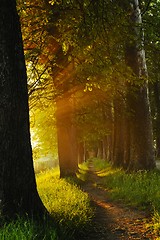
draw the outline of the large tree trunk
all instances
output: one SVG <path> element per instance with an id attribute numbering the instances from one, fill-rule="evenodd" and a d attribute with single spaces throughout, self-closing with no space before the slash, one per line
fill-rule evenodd
<path id="1" fill-rule="evenodd" d="M 56 106 L 57 107 L 56 114 L 57 129 L 58 147 L 58 152 L 60 171 L 60 177 L 74 176 L 78 170 L 78 151 L 77 146 L 76 129 L 75 125 L 73 121 L 74 108 L 73 99 L 69 96 L 65 96 L 62 98 L 57 99 Z"/>
<path id="2" fill-rule="evenodd" d="M 129 92 L 127 98 L 130 111 L 130 158 L 129 169 L 133 170 L 146 169 L 153 169 L 155 166 L 154 152 L 153 147 L 152 126 L 151 119 L 150 106 L 148 94 L 147 77 L 147 70 L 145 56 L 145 52 L 143 48 L 143 35 L 141 13 L 139 8 L 139 4 L 138 0 L 133 0 L 131 6 L 131 14 L 130 19 L 132 26 L 130 26 L 130 35 L 129 40 L 126 47 L 126 62 L 128 66 L 132 69 L 135 76 L 137 83 L 130 84 L 129 88 Z"/>
<path id="3" fill-rule="evenodd" d="M 41 201 L 37 192 L 33 166 L 31 144 L 30 140 L 29 121 L 28 95 L 27 90 L 27 80 L 21 34 L 20 26 L 16 8 L 16 0 L 2 0 L 0 10 L 0 56 L 1 54 L 0 63 L 0 191 L 1 209 L 3 215 L 10 216 L 14 216 L 18 214 L 41 215 L 44 213 L 45 209 Z"/>

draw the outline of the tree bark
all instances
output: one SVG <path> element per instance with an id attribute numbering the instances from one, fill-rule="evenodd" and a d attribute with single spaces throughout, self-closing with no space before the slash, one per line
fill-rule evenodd
<path id="1" fill-rule="evenodd" d="M 113 148 L 113 155 L 112 164 L 116 167 L 122 167 L 124 164 L 124 110 L 125 112 L 124 107 L 123 100 L 119 98 L 114 99 L 114 138 L 113 143 L 114 141 Z"/>
<path id="2" fill-rule="evenodd" d="M 128 106 L 130 110 L 130 158 L 129 169 L 132 170 L 146 169 L 147 170 L 155 168 L 155 162 L 153 146 L 152 125 L 151 119 L 150 106 L 148 94 L 147 75 L 147 70 L 145 57 L 145 53 L 143 45 L 143 35 L 141 14 L 138 0 L 133 0 L 131 6 L 130 4 L 131 10 L 130 20 L 132 27 L 130 24 L 130 38 L 127 43 L 126 50 L 126 62 L 128 66 L 132 69 L 134 75 L 134 79 L 138 82 L 129 84 L 127 98 L 128 102 Z"/>
<path id="3" fill-rule="evenodd" d="M 157 78 L 157 80 L 154 84 L 154 89 L 155 105 L 156 111 L 155 126 L 155 132 L 156 148 L 156 157 L 158 157 L 159 159 L 160 155 L 160 82 L 158 80 Z"/>
<path id="4" fill-rule="evenodd" d="M 98 146 L 97 153 L 97 158 L 102 159 L 103 159 L 103 149 L 104 151 L 103 146 L 103 140 L 98 140 L 97 145 Z"/>
<path id="5" fill-rule="evenodd" d="M 68 96 L 63 96 L 63 98 L 59 98 L 56 103 L 57 110 L 56 111 L 57 132 L 58 146 L 58 152 L 60 171 L 60 177 L 62 177 L 75 176 L 77 171 L 78 171 L 78 151 L 77 147 L 76 128 L 73 119 L 74 110 L 73 101 L 72 97 Z"/>
<path id="6" fill-rule="evenodd" d="M 16 8 L 16 0 L 1 0 L 0 17 L 0 56 L 1 54 L 0 63 L 0 192 L 1 208 L 2 214 L 10 217 L 13 216 L 22 214 L 33 215 L 41 215 L 46 211 L 41 201 L 37 192 L 32 157 L 32 152 L 30 139 L 29 120 L 28 94 L 27 89 L 27 80 L 22 41 L 19 19 Z"/>
<path id="7" fill-rule="evenodd" d="M 84 142 L 79 142 L 78 145 L 78 163 L 81 164 L 85 161 L 85 151 Z"/>

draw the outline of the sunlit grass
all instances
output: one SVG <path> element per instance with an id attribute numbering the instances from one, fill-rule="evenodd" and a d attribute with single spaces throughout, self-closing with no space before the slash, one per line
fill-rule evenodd
<path id="1" fill-rule="evenodd" d="M 87 171 L 89 170 L 89 166 L 88 168 L 89 162 L 87 161 L 81 164 L 79 164 L 79 168 L 82 170 Z"/>
<path id="2" fill-rule="evenodd" d="M 33 220 L 27 218 L 20 218 L 20 217 L 16 220 L 9 223 L 4 224 L 3 225 L 1 221 L 0 236 L 0 240 L 69 240 L 74 238 L 76 233 L 78 233 L 82 231 L 87 228 L 91 221 L 93 214 L 93 210 L 90 205 L 90 201 L 88 195 L 81 190 L 74 182 L 74 179 L 59 179 L 59 169 L 57 168 L 36 175 L 38 190 L 41 198 L 48 211 L 49 211 L 54 220 L 59 225 L 57 230 L 55 226 L 52 221 L 45 221 L 41 224 L 37 223 Z"/>
<path id="3" fill-rule="evenodd" d="M 90 201 L 88 195 L 81 190 L 78 186 L 71 181 L 71 179 L 59 179 L 58 172 L 55 173 L 53 170 L 51 170 L 37 175 L 37 181 L 38 191 L 43 202 L 46 207 L 55 220 L 60 224 L 62 231 L 70 232 L 74 232 L 81 229 L 82 230 L 89 224 L 91 219 L 93 215 L 93 211 L 90 205 Z"/>
<path id="4" fill-rule="evenodd" d="M 93 160 L 94 166 L 97 171 L 97 175 L 101 177 L 100 184 L 108 190 L 112 199 L 117 200 L 123 201 L 125 204 L 138 207 L 144 210 L 150 211 L 153 216 L 153 224 L 152 228 L 157 232 L 160 233 L 160 171 L 157 170 L 153 171 L 140 171 L 133 173 L 127 173 L 121 169 L 117 168 L 113 168 L 106 162 L 98 160 Z"/>
<path id="5" fill-rule="evenodd" d="M 89 163 L 87 162 L 82 163 L 84 164 L 79 164 L 79 170 L 76 175 L 77 175 L 77 178 L 81 180 L 83 182 L 87 181 L 88 177 L 88 175 L 89 165 L 88 167 Z"/>

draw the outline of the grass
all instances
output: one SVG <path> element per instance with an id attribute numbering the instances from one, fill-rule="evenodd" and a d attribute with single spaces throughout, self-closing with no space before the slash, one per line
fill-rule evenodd
<path id="1" fill-rule="evenodd" d="M 56 170 L 51 170 L 37 174 L 36 176 L 38 189 L 40 196 L 44 204 L 50 213 L 59 225 L 61 234 L 60 239 L 57 235 L 57 230 L 51 223 L 46 223 L 42 226 L 38 225 L 35 221 L 24 218 L 19 218 L 16 220 L 4 225 L 0 229 L 0 240 L 61 240 L 65 239 L 70 240 L 74 238 L 79 231 L 84 231 L 90 225 L 93 214 L 93 210 L 90 205 L 90 201 L 88 195 L 82 191 L 79 186 L 75 183 L 73 179 L 59 179 L 59 169 Z M 153 223 L 151 227 L 154 231 L 160 235 L 160 171 L 141 171 L 134 173 L 127 173 L 119 168 L 112 168 L 107 162 L 93 159 L 94 167 L 97 171 L 97 175 L 101 178 L 100 184 L 109 192 L 112 199 L 122 201 L 128 205 L 138 207 L 144 210 L 150 210 L 153 216 Z M 87 181 L 87 177 L 88 163 L 80 165 L 79 173 L 77 174 L 81 182 Z"/>
<path id="2" fill-rule="evenodd" d="M 79 170 L 77 174 L 77 178 L 81 181 L 81 185 L 84 181 L 85 183 L 88 179 L 88 174 L 89 166 L 89 162 L 88 161 L 86 162 L 82 163 L 84 164 L 79 164 Z"/>
<path id="3" fill-rule="evenodd" d="M 153 224 L 152 228 L 156 233 L 160 234 L 160 171 L 156 170 L 152 171 L 140 171 L 133 173 L 128 174 L 120 168 L 112 168 L 109 163 L 95 159 L 94 160 L 94 166 L 97 171 L 97 175 L 101 177 L 100 184 L 107 189 L 110 193 L 111 198 L 115 200 L 122 201 L 128 205 L 137 207 L 147 211 L 149 210 L 153 216 Z"/>
<path id="4" fill-rule="evenodd" d="M 20 218 L 20 217 L 16 220 L 4 225 L 0 229 L 0 239 L 3 240 L 63 240 L 63 239 L 67 240 L 74 239 L 77 233 L 79 233 L 88 227 L 93 215 L 93 211 L 90 205 L 90 201 L 88 195 L 85 193 L 74 183 L 73 179 L 59 179 L 59 170 L 50 170 L 36 175 L 38 191 L 41 198 L 44 204 L 56 222 L 58 223 L 59 227 L 58 232 L 59 230 L 60 237 L 58 237 L 57 232 L 53 224 L 46 222 L 43 226 L 38 224 L 34 221 L 26 218 Z"/>
<path id="5" fill-rule="evenodd" d="M 0 230 L 0 239 L 3 240 L 46 240 L 58 240 L 56 230 L 50 225 L 46 224 L 45 226 L 39 225 L 34 221 L 27 218 L 27 217 L 25 218 L 19 218 L 16 220 L 9 223 L 6 223 Z"/>
<path id="6" fill-rule="evenodd" d="M 69 236 L 70 235 L 77 231 L 82 230 L 89 224 L 91 219 L 93 215 L 93 211 L 90 206 L 90 201 L 88 195 L 81 190 L 71 179 L 59 179 L 58 174 L 50 170 L 45 173 L 37 174 L 37 180 L 38 190 L 41 198 L 44 204 L 50 213 L 53 217 L 59 224 L 62 230 L 62 231 L 69 232 Z"/>

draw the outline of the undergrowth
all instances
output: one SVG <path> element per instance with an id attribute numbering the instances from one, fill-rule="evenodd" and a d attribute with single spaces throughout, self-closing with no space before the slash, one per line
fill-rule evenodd
<path id="1" fill-rule="evenodd" d="M 44 204 L 52 216 L 59 224 L 60 228 L 63 233 L 67 235 L 67 239 L 71 238 L 75 232 L 81 231 L 88 226 L 92 218 L 93 214 L 93 210 L 90 205 L 90 201 L 88 195 L 82 191 L 72 179 L 59 179 L 59 174 L 49 170 L 48 172 L 37 174 L 37 181 L 38 191 L 41 198 Z"/>
<path id="2" fill-rule="evenodd" d="M 74 182 L 73 179 L 59 179 L 59 170 L 50 170 L 36 175 L 38 191 L 41 198 L 44 204 L 58 226 L 58 236 L 57 234 L 57 230 L 53 224 L 53 223 L 44 222 L 41 226 L 34 221 L 27 218 L 20 218 L 20 217 L 16 220 L 5 224 L 0 227 L 0 240 L 67 240 L 74 239 L 77 233 L 79 233 L 88 227 L 89 224 L 93 215 L 93 211 L 90 205 L 90 201 L 88 195 L 81 190 Z"/>
<path id="3" fill-rule="evenodd" d="M 95 158 L 93 161 L 94 166 L 97 171 L 97 175 L 101 178 L 100 184 L 104 186 L 110 193 L 110 195 L 114 200 L 118 200 L 122 201 L 131 206 L 135 206 L 140 208 L 144 210 L 151 211 L 151 214 L 153 214 L 153 224 L 152 228 L 156 233 L 160 234 L 160 170 L 148 171 L 140 171 L 132 173 L 127 173 L 123 170 L 119 168 L 112 168 L 110 164 L 105 161 L 101 161 Z"/>
<path id="4" fill-rule="evenodd" d="M 79 164 L 79 169 L 77 173 L 77 180 L 78 178 L 81 182 L 82 185 L 82 182 L 86 182 L 88 179 L 88 174 L 89 166 L 89 162 L 87 161 L 82 164 Z"/>
<path id="5" fill-rule="evenodd" d="M 3 240 L 47 240 L 58 240 L 57 233 L 55 228 L 52 227 L 54 226 L 47 223 L 46 222 L 45 226 L 37 224 L 36 222 L 26 217 L 27 218 L 21 218 L 19 217 L 18 219 L 9 223 L 4 224 L 3 227 L 0 228 L 0 239 Z"/>

